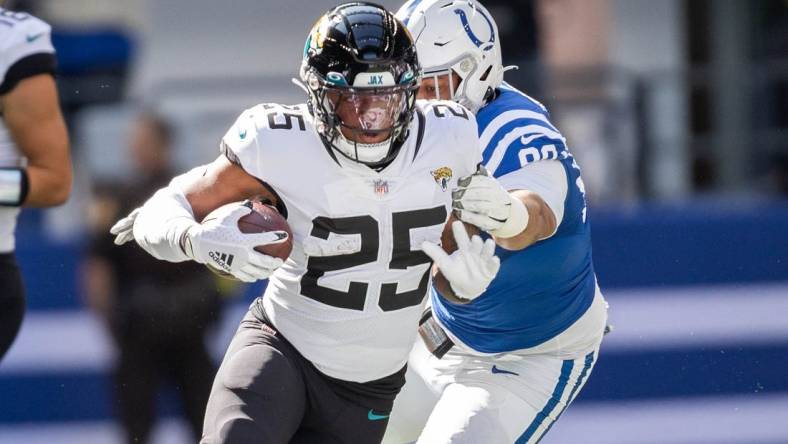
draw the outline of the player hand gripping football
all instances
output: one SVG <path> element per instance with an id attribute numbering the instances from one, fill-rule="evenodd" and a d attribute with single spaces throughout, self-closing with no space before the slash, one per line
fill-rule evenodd
<path id="1" fill-rule="evenodd" d="M 260 253 L 253 248 L 257 247 L 287 241 L 287 233 L 283 231 L 274 231 L 263 233 L 242 233 L 238 228 L 238 222 L 240 218 L 250 213 L 252 209 L 239 203 L 232 203 L 219 208 L 210 214 L 201 224 L 195 223 L 189 227 L 182 239 L 181 246 L 185 254 L 195 261 L 231 275 L 244 282 L 252 282 L 267 278 L 284 262 L 280 259 Z M 115 224 L 109 231 L 116 236 L 115 243 L 120 245 L 134 239 L 144 248 L 147 221 L 138 218 L 139 208 Z"/>
<path id="2" fill-rule="evenodd" d="M 481 164 L 473 175 L 458 179 L 458 187 L 452 191 L 452 201 L 453 211 L 460 220 L 476 226 L 499 238 L 507 238 L 520 234 L 528 224 L 528 213 L 522 201 L 512 196 L 495 178 L 491 177 L 485 168 Z"/>
<path id="3" fill-rule="evenodd" d="M 242 233 L 238 228 L 238 222 L 240 218 L 250 213 L 252 209 L 240 203 L 231 203 L 212 211 L 201 224 L 196 224 L 187 231 L 182 244 L 184 252 L 196 261 L 228 273 L 245 282 L 252 282 L 267 278 L 283 264 L 283 260 L 257 252 L 255 247 L 284 242 L 289 237 L 286 231 L 273 231 L 262 233 Z M 135 223 L 135 233 L 137 228 Z"/>
<path id="4" fill-rule="evenodd" d="M 476 234 L 470 239 L 461 221 L 454 221 L 451 228 L 458 248 L 450 256 L 440 246 L 426 241 L 422 243 L 422 249 L 436 264 L 450 284 L 452 289 L 457 296 L 467 300 L 473 300 L 484 292 L 497 273 L 500 267 L 500 260 L 495 254 L 495 242 L 491 239 L 483 240 Z"/>

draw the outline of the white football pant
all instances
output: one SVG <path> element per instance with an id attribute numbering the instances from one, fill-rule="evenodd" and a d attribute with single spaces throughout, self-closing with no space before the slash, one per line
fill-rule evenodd
<path id="1" fill-rule="evenodd" d="M 492 355 L 481 355 L 456 345 L 441 360 L 430 354 L 419 338 L 410 355 L 407 383 L 396 400 L 384 442 L 388 444 L 412 442 L 418 439 L 418 444 L 469 443 L 476 444 L 519 443 L 537 443 L 580 392 L 591 373 L 597 358 L 607 319 L 607 304 L 598 289 L 590 309 L 568 329 L 556 337 L 536 347 L 511 353 Z"/>

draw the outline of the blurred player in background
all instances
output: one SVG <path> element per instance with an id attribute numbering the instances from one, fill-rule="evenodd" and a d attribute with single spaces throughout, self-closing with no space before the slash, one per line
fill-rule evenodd
<path id="1" fill-rule="evenodd" d="M 13 254 L 15 247 L 14 231 L 20 207 L 51 207 L 64 203 L 70 194 L 72 179 L 68 134 L 60 109 L 54 77 L 56 59 L 50 36 L 51 26 L 28 14 L 11 11 L 0 7 L 0 361 L 11 345 L 22 322 L 25 306 L 23 282 Z"/>
<path id="2" fill-rule="evenodd" d="M 91 308 L 103 318 L 119 351 L 114 370 L 114 400 L 128 443 L 147 443 L 156 415 L 156 395 L 167 381 L 174 385 L 195 441 L 199 440 L 204 412 L 215 371 L 205 343 L 207 333 L 218 317 L 221 302 L 214 275 L 197 263 L 174 264 L 157 260 L 134 245 L 116 247 L 107 232 L 113 221 L 132 210 L 158 189 L 166 185 L 174 174 L 171 165 L 173 132 L 168 122 L 156 114 L 144 113 L 133 124 L 129 146 L 133 167 L 130 179 L 97 187 L 91 213 L 93 234 L 90 251 L 82 267 L 86 298 Z"/>
<path id="3" fill-rule="evenodd" d="M 454 215 L 494 235 L 502 263 L 498 276 L 484 293 L 470 301 L 433 291 L 431 301 L 436 327 L 445 331 L 450 342 L 432 353 L 418 340 L 410 364 L 438 398 L 429 418 L 412 416 L 425 408 L 407 405 L 408 398 L 423 402 L 429 396 L 404 394 L 393 413 L 391 437 L 398 431 L 405 440 L 415 439 L 426 419 L 419 443 L 536 443 L 583 388 L 595 364 L 606 323 L 607 306 L 597 286 L 592 262 L 590 233 L 581 173 L 560 132 L 551 124 L 547 110 L 538 102 L 505 83 L 497 27 L 490 13 L 474 0 L 410 0 L 397 13 L 413 34 L 425 75 L 418 98 L 456 100 L 476 113 L 485 167 L 497 180 L 481 173 L 461 182 L 453 197 Z"/>
<path id="4" fill-rule="evenodd" d="M 271 277 L 263 298 L 258 298 L 242 322 L 226 354 L 213 387 L 205 419 L 202 443 L 378 443 L 383 436 L 393 401 L 404 382 L 405 366 L 427 295 L 432 257 L 457 293 L 471 299 L 481 293 L 498 270 L 492 241 L 469 239 L 459 222 L 454 226 L 460 248 L 449 257 L 437 244 L 450 213 L 451 191 L 459 178 L 473 174 L 481 158 L 473 115 L 454 102 L 415 103 L 421 74 L 413 42 L 405 27 L 381 6 L 360 2 L 337 6 L 317 21 L 306 42 L 300 75 L 309 102 L 294 106 L 261 104 L 243 112 L 221 141 L 223 154 L 214 162 L 175 179 L 170 186 L 157 192 L 142 208 L 113 227 L 119 244 L 132 238 L 157 258 L 173 261 L 196 260 L 248 281 Z M 294 237 L 294 250 L 286 261 L 256 252 L 253 247 L 280 242 L 288 235 L 283 231 L 243 235 L 236 224 L 250 209 L 234 202 L 266 194 L 287 218 Z M 220 207 L 208 222 L 199 223 L 208 213 Z"/>

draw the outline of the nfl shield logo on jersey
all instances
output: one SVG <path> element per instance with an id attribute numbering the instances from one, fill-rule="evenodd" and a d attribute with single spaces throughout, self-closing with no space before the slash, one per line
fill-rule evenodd
<path id="1" fill-rule="evenodd" d="M 447 190 L 449 183 L 453 175 L 451 168 L 447 167 L 441 167 L 437 169 L 430 172 L 431 173 L 436 183 L 441 186 L 442 190 L 445 191 Z"/>
<path id="2" fill-rule="evenodd" d="M 374 190 L 375 194 L 382 196 L 387 194 L 389 190 L 389 186 L 387 181 L 383 180 L 376 180 L 373 182 Z"/>

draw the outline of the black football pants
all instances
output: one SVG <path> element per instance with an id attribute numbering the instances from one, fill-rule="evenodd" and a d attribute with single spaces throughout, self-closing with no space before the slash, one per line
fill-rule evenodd
<path id="1" fill-rule="evenodd" d="M 24 289 L 20 272 L 12 253 L 0 254 L 0 362 L 12 344 L 19 330 L 24 316 L 25 304 Z"/>
<path id="2" fill-rule="evenodd" d="M 393 375 L 367 383 L 357 383 L 337 380 L 321 373 L 269 324 L 260 320 L 250 312 L 244 318 L 227 351 L 214 383 L 206 412 L 201 444 L 249 444 L 318 443 L 322 444 L 345 443 L 357 444 L 380 443 L 385 432 L 394 397 L 404 383 L 405 368 Z"/>

